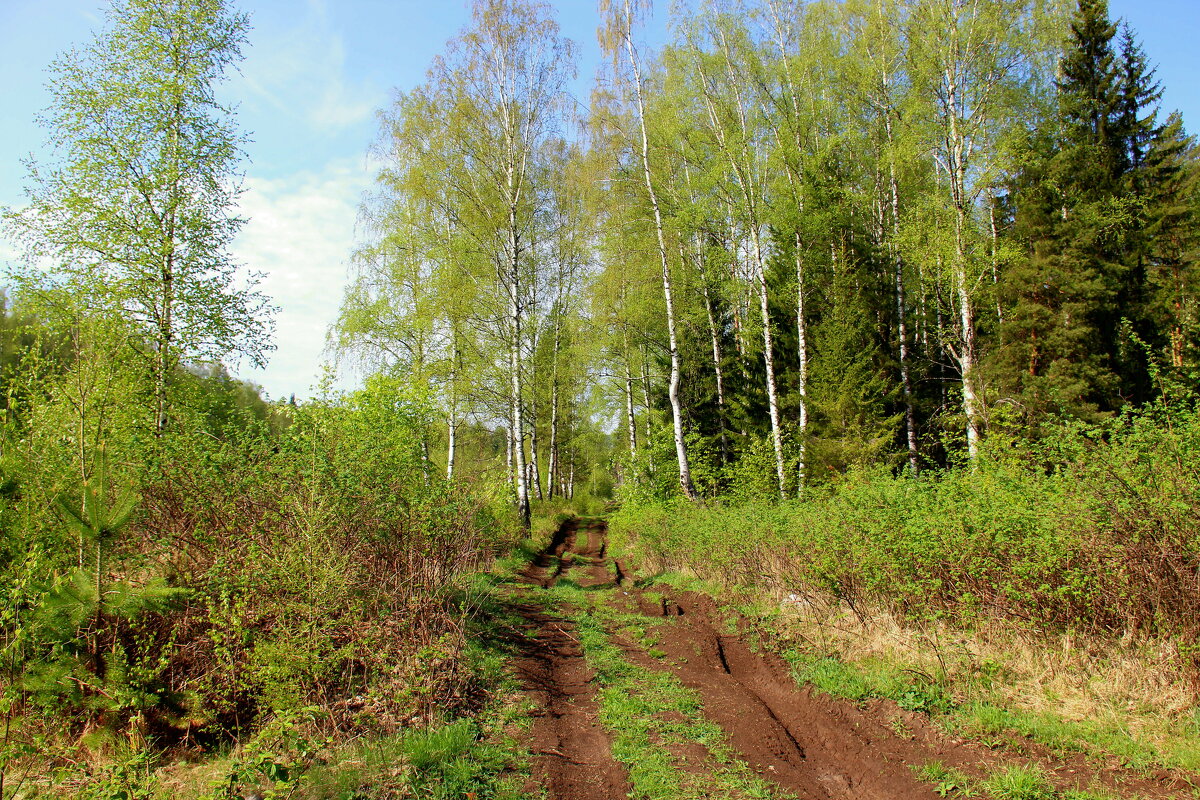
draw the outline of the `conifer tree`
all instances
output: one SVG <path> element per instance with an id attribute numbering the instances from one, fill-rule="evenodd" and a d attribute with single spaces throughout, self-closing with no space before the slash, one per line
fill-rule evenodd
<path id="1" fill-rule="evenodd" d="M 1030 243 L 1028 263 L 1010 273 L 1006 282 L 1011 309 L 1004 332 L 1006 389 L 1022 397 L 1024 405 L 1036 415 L 1048 411 L 1088 416 L 1113 410 L 1128 400 L 1145 400 L 1148 387 L 1144 357 L 1133 342 L 1151 335 L 1143 319 L 1145 272 L 1143 172 L 1147 149 L 1155 134 L 1155 106 L 1160 92 L 1131 33 L 1126 29 L 1119 52 L 1113 47 L 1118 27 L 1109 20 L 1106 0 L 1080 0 L 1071 25 L 1057 83 L 1058 116 L 1033 135 L 1031 148 L 1035 155 L 1016 183 L 1017 229 Z"/>
<path id="2" fill-rule="evenodd" d="M 1185 132 L 1181 116 L 1174 112 L 1159 130 L 1146 155 L 1144 183 L 1146 198 L 1145 225 L 1147 290 L 1144 316 L 1150 323 L 1154 343 L 1161 360 L 1177 370 L 1196 366 L 1200 333 L 1197 304 L 1200 299 L 1200 154 L 1194 138 Z"/>

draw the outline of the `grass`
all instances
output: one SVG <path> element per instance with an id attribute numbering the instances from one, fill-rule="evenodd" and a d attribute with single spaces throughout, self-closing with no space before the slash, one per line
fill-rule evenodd
<path id="1" fill-rule="evenodd" d="M 937 678 L 902 662 L 876 657 L 850 662 L 833 655 L 823 655 L 796 648 L 784 652 L 796 680 L 832 696 L 857 701 L 878 698 L 894 700 L 901 708 L 925 713 L 947 730 L 988 744 L 1022 750 L 1027 739 L 1060 754 L 1081 753 L 1104 761 L 1116 760 L 1125 767 L 1142 773 L 1162 766 L 1193 770 L 1200 767 L 1200 742 L 1180 736 L 1174 749 L 1164 751 L 1116 721 L 1070 720 L 1052 712 L 1021 709 L 1008 704 L 991 679 L 981 680 L 962 675 Z"/>
<path id="2" fill-rule="evenodd" d="M 963 771 L 949 767 L 938 761 L 931 762 L 912 768 L 918 779 L 933 784 L 934 792 L 940 797 L 973 797 L 978 796 L 977 781 Z"/>
<path id="3" fill-rule="evenodd" d="M 982 783 L 982 787 L 996 800 L 1056 800 L 1060 795 L 1043 771 L 1037 767 L 1013 766 L 994 773 Z"/>
<path id="4" fill-rule="evenodd" d="M 1134 735 L 1130 729 L 1112 721 L 1068 720 L 1052 712 L 1025 710 L 1001 704 L 1002 698 L 980 682 L 968 688 L 963 677 L 934 680 L 922 671 L 880 657 L 851 663 L 831 655 L 820 655 L 796 648 L 784 652 L 798 683 L 808 684 L 829 695 L 858 702 L 873 698 L 891 699 L 905 710 L 923 712 L 949 731 L 995 746 L 1006 746 L 1019 751 L 1025 746 L 1023 739 L 1040 744 L 1059 754 L 1080 753 L 1107 761 L 1115 759 L 1128 769 L 1144 773 L 1158 767 L 1198 768 L 1199 742 L 1181 738 L 1174 750 L 1165 752 Z M 972 694 L 975 699 L 961 703 L 956 694 Z"/>
<path id="5" fill-rule="evenodd" d="M 1088 790 L 1059 790 L 1047 774 L 1037 765 L 1018 765 L 999 769 L 982 779 L 977 779 L 963 771 L 946 765 L 939 761 L 932 761 L 912 769 L 917 778 L 932 784 L 934 792 L 940 797 L 966 798 L 985 797 L 994 800 L 1113 800 L 1114 796 L 1108 793 Z"/>
<path id="6" fill-rule="evenodd" d="M 104 794 L 104 798 L 194 797 L 209 800 L 232 800 L 252 791 L 262 791 L 265 797 L 287 797 L 293 800 L 381 800 L 394 797 L 418 797 L 441 800 L 472 797 L 478 800 L 517 800 L 524 796 L 520 787 L 528 773 L 528 755 L 510 733 L 528 722 L 530 709 L 521 704 L 508 676 L 487 675 L 495 698 L 476 715 L 336 745 L 322 744 L 310 750 L 293 737 L 266 739 L 235 754 L 162 777 L 156 794 Z M 488 657 L 486 663 L 498 663 Z"/>
<path id="7" fill-rule="evenodd" d="M 495 720 L 461 719 L 426 730 L 407 731 L 399 735 L 354 746 L 339 753 L 336 762 L 312 770 L 303 781 L 299 796 L 309 798 L 336 798 L 340 800 L 371 800 L 396 796 L 414 796 L 438 800 L 456 800 L 467 797 L 498 800 L 515 800 L 523 796 L 519 785 L 520 757 L 516 746 L 494 727 Z"/>

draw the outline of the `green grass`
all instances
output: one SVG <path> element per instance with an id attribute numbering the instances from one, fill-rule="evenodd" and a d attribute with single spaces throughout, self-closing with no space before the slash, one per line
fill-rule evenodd
<path id="1" fill-rule="evenodd" d="M 1127 728 L 1115 722 L 1088 720 L 1075 721 L 1063 719 L 1053 714 L 1004 708 L 985 700 L 958 707 L 948 721 L 959 732 L 976 738 L 1005 740 L 1015 734 L 1029 739 L 1060 753 L 1079 752 L 1097 757 L 1116 758 L 1124 767 L 1144 773 L 1159 767 L 1200 770 L 1200 742 L 1182 731 L 1170 750 L 1163 751 L 1141 740 Z"/>
<path id="2" fill-rule="evenodd" d="M 949 767 L 937 760 L 912 768 L 917 778 L 931 784 L 935 793 L 940 797 L 961 798 L 985 797 L 994 800 L 1113 800 L 1114 796 L 1109 793 L 1086 790 L 1059 790 L 1044 771 L 1036 765 L 1014 766 L 999 769 L 982 780 L 977 779 L 958 769 Z"/>
<path id="3" fill-rule="evenodd" d="M 1079 753 L 1105 761 L 1115 758 L 1125 767 L 1142 773 L 1157 768 L 1200 769 L 1200 740 L 1181 733 L 1172 749 L 1163 752 L 1116 722 L 1092 720 L 1069 721 L 1050 713 L 1006 708 L 986 699 L 991 693 L 988 685 L 944 685 L 894 663 L 878 660 L 849 663 L 835 657 L 791 648 L 783 654 L 792 667 L 794 679 L 829 695 L 858 702 L 873 698 L 890 699 L 906 710 L 926 713 L 944 729 L 992 745 L 1002 745 L 1021 750 L 1025 738 L 1060 754 Z M 977 698 L 967 703 L 957 702 L 952 689 Z"/>
<path id="4" fill-rule="evenodd" d="M 945 686 L 922 675 L 882 661 L 850 664 L 832 656 L 815 654 L 791 648 L 782 654 L 792 668 L 794 678 L 798 683 L 811 685 L 818 690 L 832 696 L 859 702 L 873 698 L 891 699 L 905 710 L 922 712 L 932 715 L 946 714 L 954 708 L 954 700 Z"/>
<path id="5" fill-rule="evenodd" d="M 932 761 L 924 765 L 913 767 L 913 771 L 918 779 L 932 784 L 934 792 L 941 797 L 978 797 L 977 781 L 970 776 L 960 770 L 948 767 L 939 761 Z"/>
<path id="6" fill-rule="evenodd" d="M 1059 794 L 1044 772 L 1040 768 L 1033 766 L 1015 766 L 998 771 L 982 782 L 982 786 L 994 800 L 1056 800 Z"/>
<path id="7" fill-rule="evenodd" d="M 516 800 L 523 796 L 519 788 L 520 756 L 514 743 L 498 735 L 490 720 L 462 719 L 426 730 L 413 730 L 339 750 L 327 765 L 315 768 L 306 775 L 297 796 L 308 798 L 335 798 L 339 800 L 372 800 L 400 796 L 414 796 L 436 800 L 456 800 L 473 795 L 480 800 Z"/>

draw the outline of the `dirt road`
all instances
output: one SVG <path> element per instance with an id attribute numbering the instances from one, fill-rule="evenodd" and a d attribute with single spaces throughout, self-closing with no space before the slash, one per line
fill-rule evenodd
<path id="1" fill-rule="evenodd" d="M 702 714 L 721 728 L 731 751 L 778 796 L 808 800 L 903 800 L 961 795 L 947 782 L 939 786 L 918 776 L 921 767 L 935 762 L 979 779 L 1009 766 L 1036 762 L 1064 791 L 1099 787 L 1109 794 L 1166 797 L 1185 796 L 1164 783 L 1089 765 L 1082 759 L 1055 760 L 1046 754 L 1001 752 L 955 739 L 933 726 L 925 715 L 903 710 L 889 702 L 856 703 L 835 699 L 797 685 L 783 659 L 750 646 L 749 636 L 705 595 L 634 584 L 628 565 L 607 558 L 604 523 L 569 521 L 558 530 L 548 547 L 521 574 L 527 588 L 514 606 L 527 625 L 527 639 L 516 670 L 539 708 L 529 739 L 534 758 L 534 787 L 544 787 L 549 797 L 576 800 L 646 796 L 631 783 L 629 766 L 613 756 L 614 732 L 603 727 L 597 674 L 589 664 L 569 609 L 554 607 L 537 594 L 563 580 L 583 588 L 592 603 L 606 603 L 618 613 L 636 614 L 655 635 L 652 650 L 614 629 L 611 640 L 636 668 L 671 674 L 699 698 Z M 667 748 L 674 768 L 703 784 L 703 771 L 713 767 L 704 748 L 675 746 Z"/>

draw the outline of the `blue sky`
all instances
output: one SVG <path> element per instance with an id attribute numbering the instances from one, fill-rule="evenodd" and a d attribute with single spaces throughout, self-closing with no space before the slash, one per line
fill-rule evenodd
<path id="1" fill-rule="evenodd" d="M 239 260 L 268 275 L 261 286 L 281 308 L 277 321 L 277 350 L 267 370 L 235 369 L 239 375 L 262 384 L 272 397 L 307 396 L 321 368 L 326 327 L 335 319 L 346 275 L 346 258 L 353 245 L 356 207 L 371 178 L 366 152 L 375 134 L 375 111 L 387 104 L 392 88 L 408 89 L 420 83 L 431 59 L 469 20 L 467 0 L 245 0 L 237 5 L 250 13 L 253 27 L 240 75 L 233 76 L 223 92 L 240 105 L 239 124 L 252 135 L 241 212 L 249 219 L 234 249 Z M 56 54 L 86 40 L 100 26 L 104 4 L 99 0 L 0 0 L 0 172 L 0 205 L 21 205 L 24 170 L 19 159 L 40 147 L 44 134 L 34 123 L 35 114 L 46 105 L 45 67 Z M 1134 27 L 1166 88 L 1164 109 L 1181 109 L 1190 129 L 1200 130 L 1200 54 L 1200 0 L 1110 0 L 1111 16 L 1127 18 Z M 555 0 L 554 5 L 564 34 L 579 43 L 581 73 L 575 84 L 576 96 L 585 100 L 598 60 L 595 0 Z M 665 13 L 660 11 L 648 34 L 662 41 Z M 13 256 L 13 249 L 0 241 L 0 261 Z"/>

